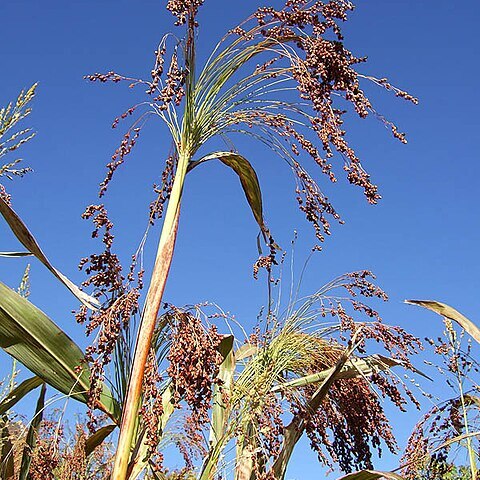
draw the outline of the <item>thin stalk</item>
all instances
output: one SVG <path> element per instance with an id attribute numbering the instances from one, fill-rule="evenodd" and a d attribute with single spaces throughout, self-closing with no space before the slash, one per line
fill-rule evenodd
<path id="1" fill-rule="evenodd" d="M 456 370 L 460 399 L 465 430 L 467 436 L 466 440 L 471 476 L 472 480 L 476 480 L 477 476 L 477 471 L 475 453 L 472 443 L 472 438 L 469 436 L 470 432 L 468 424 L 468 419 L 467 408 L 465 402 L 465 395 L 463 389 L 463 381 L 460 366 L 457 358 L 456 361 Z M 445 319 L 445 323 L 453 353 L 456 354 L 457 344 L 457 339 L 456 332 L 453 327 L 452 322 Z"/>
<path id="2" fill-rule="evenodd" d="M 155 327 L 157 316 L 161 304 L 165 286 L 172 260 L 177 233 L 182 192 L 189 159 L 187 155 L 181 153 L 161 234 L 154 267 L 139 328 L 127 393 L 124 403 L 122 420 L 114 466 L 111 480 L 126 480 L 128 464 L 138 415 L 138 410 L 141 399 L 143 379 L 147 360 Z"/>

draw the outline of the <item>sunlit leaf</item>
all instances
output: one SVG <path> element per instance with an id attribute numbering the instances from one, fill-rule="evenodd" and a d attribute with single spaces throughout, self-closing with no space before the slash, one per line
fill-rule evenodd
<path id="1" fill-rule="evenodd" d="M 0 252 L 0 257 L 19 257 L 32 256 L 33 254 L 29 252 Z"/>
<path id="2" fill-rule="evenodd" d="M 258 346 L 254 345 L 250 343 L 246 343 L 238 348 L 235 352 L 235 359 L 238 361 L 243 360 L 252 356 L 258 353 L 259 349 Z"/>
<path id="3" fill-rule="evenodd" d="M 78 346 L 51 320 L 39 309 L 15 292 L 0 282 L 0 347 L 27 367 L 27 368 L 59 391 L 86 404 L 90 381 L 90 372 L 84 361 L 84 355 Z M 118 408 L 109 391 L 105 386 L 98 406 L 113 418 L 118 418 Z"/>
<path id="4" fill-rule="evenodd" d="M 85 456 L 88 457 L 98 446 L 102 444 L 105 439 L 113 432 L 117 425 L 111 424 L 100 428 L 94 433 L 86 439 L 85 446 Z"/>
<path id="5" fill-rule="evenodd" d="M 377 354 L 363 358 L 354 358 L 349 361 L 336 376 L 337 379 L 347 379 L 361 377 L 365 377 L 381 371 L 386 371 L 395 366 L 403 366 L 403 362 Z M 272 388 L 272 392 L 284 390 L 287 388 L 296 388 L 324 381 L 331 373 L 335 369 L 331 368 L 320 372 L 291 380 L 278 385 Z M 428 379 L 432 380 L 420 371 L 416 369 L 414 371 Z"/>
<path id="6" fill-rule="evenodd" d="M 376 480 L 380 479 L 391 480 L 404 480 L 404 477 L 401 476 L 392 472 L 384 472 L 369 470 L 362 470 L 364 471 L 355 472 L 341 477 L 336 480 Z"/>
<path id="7" fill-rule="evenodd" d="M 475 339 L 480 344 L 480 329 L 471 321 L 455 309 L 446 304 L 440 302 L 428 300 L 405 300 L 405 303 L 424 307 L 438 314 L 455 322 Z"/>
<path id="8" fill-rule="evenodd" d="M 228 409 L 224 399 L 224 393 L 227 392 L 227 394 L 231 391 L 236 364 L 233 350 L 234 342 L 234 338 L 232 334 L 223 338 L 219 346 L 219 351 L 223 359 L 219 367 L 218 379 L 222 382 L 214 385 L 212 413 L 212 421 L 210 437 L 210 445 L 214 446 L 223 435 L 225 429 L 228 416 Z"/>
<path id="9" fill-rule="evenodd" d="M 149 447 L 146 429 L 145 428 L 139 436 L 134 450 L 132 455 L 132 459 L 128 466 L 128 472 L 126 478 L 129 480 L 136 480 L 143 471 L 147 468 L 149 461 L 148 453 Z M 174 411 L 174 405 L 172 401 L 174 392 L 170 384 L 164 391 L 162 395 L 162 402 L 163 412 L 160 420 L 159 429 L 159 437 L 161 437 L 171 416 Z"/>
<path id="10" fill-rule="evenodd" d="M 41 249 L 37 242 L 24 223 L 13 209 L 0 197 L 0 212 L 6 220 L 12 231 L 25 248 L 46 266 L 73 294 L 76 297 L 85 305 L 89 308 L 94 310 L 99 308 L 99 304 L 98 300 L 81 291 L 77 286 L 51 264 Z"/>
<path id="11" fill-rule="evenodd" d="M 34 389 L 41 385 L 43 381 L 40 377 L 36 376 L 24 381 L 10 392 L 2 401 L 0 404 L 0 415 L 4 414 L 26 395 Z"/>
<path id="12" fill-rule="evenodd" d="M 270 234 L 265 224 L 263 216 L 263 207 L 261 190 L 257 175 L 254 169 L 248 160 L 244 157 L 237 153 L 229 152 L 216 152 L 203 157 L 199 161 L 190 162 L 189 169 L 190 171 L 198 165 L 207 161 L 217 159 L 232 169 L 238 175 L 244 192 L 253 214 L 256 221 L 264 235 L 268 238 Z"/>

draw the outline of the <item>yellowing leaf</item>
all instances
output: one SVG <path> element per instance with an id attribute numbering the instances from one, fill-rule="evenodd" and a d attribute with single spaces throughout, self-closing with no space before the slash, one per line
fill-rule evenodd
<path id="1" fill-rule="evenodd" d="M 415 305 L 421 306 L 455 322 L 475 339 L 480 344 L 480 329 L 471 321 L 455 309 L 446 304 L 440 302 L 428 300 L 405 300 L 405 303 Z"/>

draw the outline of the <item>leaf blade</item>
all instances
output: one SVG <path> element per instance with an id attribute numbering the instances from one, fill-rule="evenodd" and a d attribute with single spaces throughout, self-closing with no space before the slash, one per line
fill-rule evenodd
<path id="1" fill-rule="evenodd" d="M 385 472 L 369 470 L 363 470 L 357 472 L 351 473 L 341 477 L 336 480 L 376 480 L 380 479 L 395 480 L 404 480 L 404 477 L 401 476 L 392 472 Z"/>
<path id="2" fill-rule="evenodd" d="M 0 404 L 0 415 L 5 414 L 9 410 L 19 401 L 30 392 L 42 384 L 43 380 L 39 376 L 34 376 L 24 381 L 10 392 L 2 401 Z"/>
<path id="3" fill-rule="evenodd" d="M 268 239 L 270 233 L 264 221 L 263 212 L 263 207 L 262 194 L 257 174 L 249 161 L 239 153 L 219 151 L 203 157 L 199 160 L 190 163 L 188 171 L 205 162 L 210 160 L 217 159 L 233 170 L 238 176 L 246 198 L 254 217 L 264 236 Z"/>
<path id="4" fill-rule="evenodd" d="M 213 396 L 212 417 L 210 437 L 210 445 L 212 449 L 220 440 L 224 434 L 226 424 L 228 416 L 228 408 L 224 400 L 223 392 L 231 392 L 236 364 L 234 350 L 234 335 L 229 335 L 223 338 L 219 346 L 219 351 L 222 356 L 223 360 L 219 367 L 218 379 L 222 382 L 219 384 L 215 384 Z"/>
<path id="5" fill-rule="evenodd" d="M 94 433 L 86 439 L 85 446 L 85 456 L 88 457 L 98 446 L 102 444 L 105 439 L 113 432 L 117 425 L 113 424 L 109 424 L 100 428 Z"/>
<path id="6" fill-rule="evenodd" d="M 25 248 L 35 256 L 38 260 L 44 264 L 47 269 L 69 289 L 74 296 L 90 309 L 95 310 L 100 306 L 98 300 L 81 291 L 76 285 L 52 265 L 41 249 L 39 245 L 24 223 L 13 209 L 0 197 L 0 212 L 6 221 L 12 231 Z"/>
<path id="7" fill-rule="evenodd" d="M 42 421 L 45 403 L 46 385 L 44 382 L 37 402 L 34 416 L 32 420 L 27 434 L 26 441 L 22 456 L 19 480 L 28 480 L 32 453 L 35 448 L 38 434 L 38 430 Z"/>
<path id="8" fill-rule="evenodd" d="M 420 306 L 434 312 L 455 322 L 475 339 L 480 344 L 480 330 L 474 323 L 451 306 L 441 302 L 429 300 L 405 300 L 405 303 Z"/>
<path id="9" fill-rule="evenodd" d="M 90 373 L 88 367 L 84 362 L 84 356 L 81 350 L 59 327 L 40 310 L 24 298 L 0 282 L 0 347 L 27 367 L 27 368 L 59 391 L 86 404 L 90 381 Z M 118 407 L 110 392 L 104 387 L 99 407 L 113 418 L 118 418 Z"/>

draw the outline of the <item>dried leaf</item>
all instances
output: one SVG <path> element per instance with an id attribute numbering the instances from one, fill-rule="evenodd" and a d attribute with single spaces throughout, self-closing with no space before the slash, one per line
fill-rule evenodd
<path id="1" fill-rule="evenodd" d="M 415 305 L 421 306 L 455 322 L 475 339 L 480 344 L 480 329 L 471 321 L 455 309 L 446 304 L 440 302 L 428 300 L 405 300 L 405 303 Z"/>

